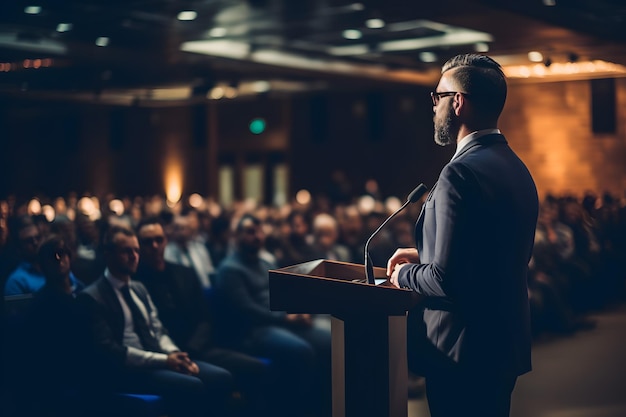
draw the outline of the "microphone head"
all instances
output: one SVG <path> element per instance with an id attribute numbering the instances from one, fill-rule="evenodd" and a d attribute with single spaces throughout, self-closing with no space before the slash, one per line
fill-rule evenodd
<path id="1" fill-rule="evenodd" d="M 414 203 L 418 201 L 427 191 L 428 190 L 426 186 L 422 183 L 421 183 L 411 192 L 407 198 L 407 199 L 410 203 Z"/>

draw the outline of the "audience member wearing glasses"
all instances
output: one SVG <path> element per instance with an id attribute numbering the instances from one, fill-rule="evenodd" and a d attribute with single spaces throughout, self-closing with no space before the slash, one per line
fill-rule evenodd
<path id="1" fill-rule="evenodd" d="M 41 232 L 30 216 L 23 216 L 16 219 L 12 233 L 12 237 L 15 242 L 19 259 L 19 264 L 8 277 L 4 287 L 4 296 L 34 293 L 44 286 L 45 282 L 45 278 L 42 272 L 37 255 L 42 238 Z M 82 282 L 77 279 L 70 270 L 69 276 L 73 293 L 79 292 L 84 286 Z"/>

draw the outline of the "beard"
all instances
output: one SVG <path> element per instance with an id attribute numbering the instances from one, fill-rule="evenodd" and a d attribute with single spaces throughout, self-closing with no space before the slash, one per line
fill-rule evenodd
<path id="1" fill-rule="evenodd" d="M 451 107 L 446 109 L 445 108 L 445 113 L 441 119 L 435 117 L 435 121 L 434 126 L 435 127 L 434 136 L 435 143 L 441 146 L 445 146 L 453 144 L 456 142 L 456 137 L 458 133 L 458 128 L 455 122 L 454 114 Z"/>

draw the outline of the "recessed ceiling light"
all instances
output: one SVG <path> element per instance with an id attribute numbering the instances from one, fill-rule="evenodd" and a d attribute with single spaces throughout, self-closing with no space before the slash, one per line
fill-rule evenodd
<path id="1" fill-rule="evenodd" d="M 489 44 L 485 42 L 479 42 L 480 43 L 476 43 L 474 46 L 475 51 L 480 53 L 484 53 L 489 51 Z"/>
<path id="2" fill-rule="evenodd" d="M 267 81 L 261 80 L 253 83 L 252 87 L 255 92 L 259 93 L 263 93 L 269 91 L 271 87 L 270 83 Z"/>
<path id="3" fill-rule="evenodd" d="M 73 25 L 70 23 L 59 23 L 57 26 L 56 31 L 61 33 L 70 31 L 72 29 Z"/>
<path id="4" fill-rule="evenodd" d="M 543 4 L 546 6 L 555 6 L 556 4 L 556 0 L 543 0 Z"/>
<path id="5" fill-rule="evenodd" d="M 42 8 L 39 6 L 28 6 L 24 8 L 24 12 L 27 14 L 30 14 L 35 15 L 41 13 Z"/>
<path id="6" fill-rule="evenodd" d="M 197 12 L 192 10 L 187 10 L 189 11 L 182 11 L 177 15 L 178 20 L 185 21 L 192 21 L 196 19 L 197 17 Z"/>
<path id="7" fill-rule="evenodd" d="M 372 19 L 368 19 L 365 23 L 368 28 L 373 29 L 377 29 L 382 28 L 385 26 L 385 22 L 381 19 L 377 18 L 373 18 Z"/>
<path id="8" fill-rule="evenodd" d="M 536 51 L 532 51 L 528 53 L 528 59 L 532 62 L 542 62 L 543 60 L 543 56 L 540 52 Z"/>
<path id="9" fill-rule="evenodd" d="M 343 30 L 343 37 L 346 39 L 354 40 L 359 39 L 363 36 L 362 35 L 361 31 L 353 29 Z"/>
<path id="10" fill-rule="evenodd" d="M 435 53 L 431 52 L 423 52 L 419 53 L 419 58 L 422 62 L 429 63 L 436 62 L 437 60 L 437 56 Z"/>
<path id="11" fill-rule="evenodd" d="M 225 36 L 227 32 L 226 28 L 220 27 L 214 27 L 216 28 L 212 28 L 209 32 L 209 36 L 214 37 L 223 37 Z"/>
<path id="12" fill-rule="evenodd" d="M 109 38 L 107 37 L 98 37 L 95 42 L 96 45 L 100 47 L 103 47 L 108 46 L 109 42 Z"/>

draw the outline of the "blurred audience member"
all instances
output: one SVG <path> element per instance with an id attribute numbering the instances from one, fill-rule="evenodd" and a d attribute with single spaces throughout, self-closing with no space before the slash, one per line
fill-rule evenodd
<path id="1" fill-rule="evenodd" d="M 73 290 L 73 283 L 70 277 L 71 251 L 63 238 L 57 235 L 52 235 L 41 244 L 38 256 L 40 268 L 45 278 L 45 285 L 35 293 L 27 323 L 28 333 L 22 365 L 22 369 L 27 371 L 28 400 L 22 404 L 31 408 L 39 416 L 80 416 L 85 415 L 87 404 L 83 389 L 85 354 L 87 347 L 87 335 L 88 323 L 84 315 L 80 312 Z M 45 356 L 40 350 L 45 347 Z"/>
<path id="2" fill-rule="evenodd" d="M 165 250 L 165 259 L 170 262 L 180 265 L 193 268 L 202 287 L 207 288 L 211 287 L 213 278 L 215 271 L 209 252 L 203 241 L 198 237 L 198 224 L 188 216 L 176 216 L 173 221 L 171 232 L 171 239 L 167 244 Z"/>
<path id="3" fill-rule="evenodd" d="M 72 267 L 74 272 L 80 280 L 88 284 L 92 283 L 101 275 L 104 270 L 104 262 L 100 248 L 101 229 L 98 222 L 79 212 L 76 216 L 74 223 L 75 225 L 76 241 L 75 256 Z"/>
<path id="4" fill-rule="evenodd" d="M 292 409 L 305 409 L 311 405 L 319 405 L 321 415 L 330 415 L 330 333 L 328 329 L 316 326 L 311 316 L 307 314 L 291 314 L 270 310 L 269 299 L 269 281 L 268 270 L 276 267 L 259 255 L 264 245 L 265 236 L 258 218 L 251 215 L 243 215 L 238 223 L 235 232 L 236 250 L 223 261 L 218 271 L 216 288 L 220 303 L 222 330 L 222 335 L 228 343 L 256 356 L 269 358 L 279 369 L 282 375 L 290 375 L 282 381 L 280 391 L 285 401 L 289 401 Z"/>
<path id="5" fill-rule="evenodd" d="M 301 263 L 316 259 L 317 254 L 312 244 L 312 237 L 310 234 L 310 224 L 304 212 L 295 210 L 288 215 L 286 224 L 289 228 L 288 234 L 284 236 L 281 247 L 283 255 L 278 261 L 280 266 L 287 266 Z"/>
<path id="6" fill-rule="evenodd" d="M 22 216 L 16 220 L 14 232 L 14 239 L 17 244 L 17 252 L 20 262 L 15 270 L 9 275 L 4 287 L 4 296 L 11 295 L 34 293 L 43 287 L 45 283 L 45 278 L 41 270 L 38 258 L 39 245 L 43 237 L 39 229 L 29 216 Z M 70 271 L 70 279 L 73 292 L 78 292 L 85 286 Z"/>
<path id="7" fill-rule="evenodd" d="M 320 213 L 313 219 L 313 247 L 317 254 L 316 258 L 347 262 L 351 262 L 351 257 L 348 248 L 338 243 L 339 234 L 339 230 L 337 222 L 331 215 L 324 213 Z"/>

